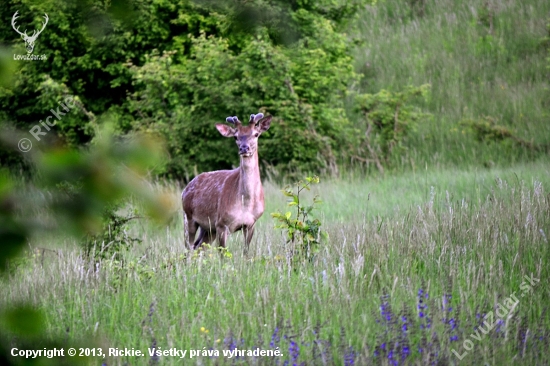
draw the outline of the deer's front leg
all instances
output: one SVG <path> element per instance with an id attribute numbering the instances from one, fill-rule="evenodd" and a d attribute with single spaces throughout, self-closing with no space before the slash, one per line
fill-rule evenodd
<path id="1" fill-rule="evenodd" d="M 253 236 L 254 232 L 254 225 L 249 225 L 251 226 L 247 226 L 243 227 L 243 232 L 245 243 L 243 250 L 243 255 L 247 255 L 248 254 L 249 246 Z"/>

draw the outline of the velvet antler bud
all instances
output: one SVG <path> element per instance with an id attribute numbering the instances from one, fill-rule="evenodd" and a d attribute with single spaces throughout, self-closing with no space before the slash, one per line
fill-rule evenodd
<path id="1" fill-rule="evenodd" d="M 240 125 L 241 125 L 241 123 L 238 118 L 237 116 L 230 116 L 226 118 L 226 122 L 231 123 L 237 126 Z"/>
<path id="2" fill-rule="evenodd" d="M 259 113 L 255 115 L 253 120 L 255 124 L 264 117 L 263 113 Z"/>

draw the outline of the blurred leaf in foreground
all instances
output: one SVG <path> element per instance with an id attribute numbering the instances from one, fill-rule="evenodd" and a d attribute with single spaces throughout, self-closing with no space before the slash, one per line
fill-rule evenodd
<path id="1" fill-rule="evenodd" d="M 14 184 L 6 170 L 0 171 L 0 241 L 1 245 L 0 252 L 0 271 L 4 271 L 6 266 L 6 260 L 18 254 L 26 242 L 26 238 L 28 234 L 28 229 L 21 224 L 15 217 L 15 211 L 17 200 L 12 194 L 14 188 Z"/>
<path id="2" fill-rule="evenodd" d="M 17 65 L 13 58 L 13 52 L 11 52 L 11 49 L 1 46 L 0 47 L 0 87 L 7 88 L 11 86 L 13 77 L 17 69 Z"/>

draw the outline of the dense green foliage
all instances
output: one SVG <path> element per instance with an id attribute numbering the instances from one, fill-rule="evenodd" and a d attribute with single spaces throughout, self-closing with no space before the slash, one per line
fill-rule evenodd
<path id="1" fill-rule="evenodd" d="M 93 119 L 106 113 L 118 123 L 117 135 L 144 129 L 164 136 L 170 157 L 154 173 L 187 179 L 202 171 L 229 167 L 236 164 L 234 146 L 217 135 L 213 125 L 229 115 L 245 116 L 260 111 L 274 115 L 275 126 L 261 140 L 262 169 L 277 174 L 304 170 L 322 174 L 339 172 L 339 167 L 365 166 L 378 159 L 377 169 L 400 169 L 432 164 L 456 165 L 499 164 L 533 158 L 548 151 L 548 76 L 547 4 L 538 1 L 530 5 L 509 0 L 500 4 L 482 1 L 385 1 L 370 5 L 370 1 L 237 1 L 185 0 L 43 1 L 2 2 L 0 62 L 0 122 L 27 131 L 50 113 L 66 95 L 74 95 L 79 106 L 62 118 L 44 139 L 48 145 L 57 139 L 74 146 L 87 145 L 93 136 Z M 432 93 L 423 101 L 409 100 L 409 108 L 417 106 L 433 118 L 418 117 L 416 128 L 401 136 L 399 150 L 380 130 L 370 132 L 352 94 L 405 93 L 408 87 L 431 84 Z M 21 14 L 17 24 L 32 29 L 40 26 L 43 11 L 51 16 L 47 27 L 38 39 L 34 54 L 47 54 L 48 62 L 7 62 L 12 53 L 24 53 L 24 44 L 9 24 L 16 9 Z M 478 121 L 489 118 L 527 144 L 482 143 L 459 124 L 463 120 Z M 25 159 L 16 153 L 0 150 L 1 163 L 17 168 Z M 389 147 L 373 146 L 374 155 L 367 147 L 366 140 L 390 142 Z"/>
<path id="2" fill-rule="evenodd" d="M 267 163 L 284 170 L 294 169 L 319 170 L 332 167 L 350 142 L 351 128 L 344 110 L 344 98 L 347 87 L 358 77 L 353 70 L 350 41 L 342 31 L 358 8 L 358 2 L 338 1 L 255 1 L 251 2 L 223 1 L 174 1 L 153 0 L 131 2 L 67 1 L 7 3 L 3 9 L 0 38 L 14 45 L 15 51 L 23 52 L 23 44 L 10 26 L 10 16 L 17 10 L 29 20 L 38 14 L 49 13 L 48 29 L 41 34 L 35 52 L 49 57 L 47 62 L 28 62 L 21 66 L 12 88 L 0 90 L 0 121 L 7 121 L 26 131 L 48 114 L 65 95 L 74 95 L 81 103 L 80 108 L 61 119 L 54 128 L 58 136 L 73 146 L 85 144 L 93 137 L 92 116 L 107 113 L 117 121 L 120 133 L 136 130 L 154 131 L 166 138 L 170 159 L 160 172 L 175 177 L 188 177 L 199 171 L 227 167 L 235 162 L 235 154 L 228 143 L 218 137 L 213 125 L 229 115 L 245 116 L 260 111 L 274 115 L 277 125 L 262 140 L 262 157 Z"/>

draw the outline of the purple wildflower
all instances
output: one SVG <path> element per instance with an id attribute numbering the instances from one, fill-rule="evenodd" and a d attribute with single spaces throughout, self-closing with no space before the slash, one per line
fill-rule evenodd
<path id="1" fill-rule="evenodd" d="M 279 343 L 280 342 L 279 329 L 280 328 L 276 327 L 272 335 L 270 345 L 272 347 L 276 347 Z"/>
<path id="2" fill-rule="evenodd" d="M 401 354 L 403 361 L 409 354 L 410 356 L 410 349 L 408 345 L 404 345 L 402 348 L 402 350 Z"/>
<path id="3" fill-rule="evenodd" d="M 355 364 L 356 353 L 353 349 L 353 347 L 349 346 L 344 356 L 344 365 L 347 366 L 351 366 Z"/>
<path id="4" fill-rule="evenodd" d="M 424 293 L 423 289 L 421 288 L 420 288 L 417 296 L 418 302 L 417 307 L 419 318 L 424 319 L 424 322 L 420 324 L 420 328 L 423 329 L 425 328 L 430 329 L 431 327 L 431 318 L 427 317 L 427 304 L 425 304 L 424 300 L 429 298 L 429 297 L 428 293 Z"/>
<path id="5" fill-rule="evenodd" d="M 296 362 L 299 356 L 299 353 L 300 349 L 297 343 L 292 340 L 290 342 L 289 351 L 293 365 L 296 365 Z"/>
<path id="6" fill-rule="evenodd" d="M 422 288 L 421 287 L 418 291 L 418 296 L 417 294 L 418 302 L 417 307 L 419 316 L 420 318 L 424 318 L 424 311 L 426 307 L 425 303 L 424 305 L 423 297 L 424 293 Z"/>
<path id="7" fill-rule="evenodd" d="M 330 348 L 330 342 L 327 340 L 320 340 L 320 334 L 321 326 L 322 325 L 318 324 L 314 327 L 313 332 L 315 338 L 313 341 L 313 355 L 312 362 L 313 364 L 322 363 L 326 363 L 328 359 L 327 355 L 328 355 Z M 316 362 L 319 357 L 321 362 Z"/>
<path id="8" fill-rule="evenodd" d="M 417 347 L 419 353 L 424 354 L 429 353 L 431 349 L 431 343 L 428 343 L 427 339 L 426 329 L 431 329 L 431 320 L 428 314 L 427 310 L 428 306 L 424 301 L 430 297 L 427 292 L 425 293 L 422 286 L 418 291 L 417 296 L 417 308 L 421 333 L 421 340 Z"/>
<path id="9" fill-rule="evenodd" d="M 398 364 L 398 360 L 393 357 L 393 350 L 390 350 L 388 356 L 388 360 L 390 365 L 394 365 L 397 366 Z"/>
<path id="10" fill-rule="evenodd" d="M 387 322 L 385 323 L 390 323 L 392 318 L 391 310 L 389 304 L 388 299 L 389 295 L 385 295 L 381 297 L 381 300 L 380 311 L 382 318 Z"/>
<path id="11" fill-rule="evenodd" d="M 331 343 L 327 340 L 316 339 L 314 342 L 313 356 L 313 360 L 320 358 L 323 364 L 327 363 L 328 357 L 329 352 L 331 348 Z"/>
<path id="12" fill-rule="evenodd" d="M 501 336 L 505 336 L 503 334 L 502 326 L 504 325 L 504 321 L 502 319 L 498 319 L 497 322 L 496 326 L 495 333 L 497 337 Z"/>
<path id="13" fill-rule="evenodd" d="M 405 360 L 405 358 L 409 356 L 410 352 L 410 350 L 408 342 L 408 320 L 406 315 L 401 315 L 401 319 L 402 323 L 401 328 L 402 332 L 399 338 L 399 345 L 401 346 L 400 351 L 401 356 L 401 360 Z"/>
<path id="14" fill-rule="evenodd" d="M 450 331 L 451 335 L 449 339 L 450 339 L 451 342 L 457 341 L 458 339 L 458 337 L 456 333 L 457 329 L 457 323 L 455 319 L 456 318 L 452 318 L 448 320 L 448 324 L 450 325 Z"/>
<path id="15" fill-rule="evenodd" d="M 154 314 L 155 308 L 154 306 L 155 304 L 154 300 L 150 305 L 148 316 L 150 322 L 151 322 L 153 314 Z"/>
<path id="16" fill-rule="evenodd" d="M 458 335 L 456 334 L 457 328 L 457 320 L 452 316 L 451 312 L 452 314 L 453 309 L 451 305 L 452 295 L 449 293 L 444 294 L 442 303 L 443 303 L 442 309 L 444 313 L 443 322 L 449 326 L 449 332 L 450 334 L 449 339 L 451 342 L 458 341 Z"/>
<path id="17" fill-rule="evenodd" d="M 156 351 L 157 347 L 157 343 L 155 339 L 153 339 L 150 349 L 154 352 L 153 353 L 150 359 L 150 365 L 154 365 L 158 363 L 159 362 L 159 358 L 155 351 Z"/>
<path id="18" fill-rule="evenodd" d="M 231 351 L 237 348 L 237 345 L 232 334 L 229 334 L 224 340 L 224 344 L 227 348 L 227 349 Z"/>

